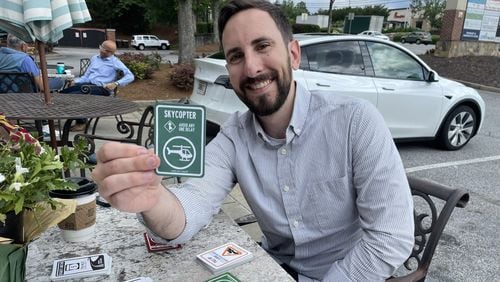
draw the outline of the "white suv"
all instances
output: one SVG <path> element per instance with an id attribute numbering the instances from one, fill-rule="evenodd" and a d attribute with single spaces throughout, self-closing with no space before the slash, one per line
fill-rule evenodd
<path id="1" fill-rule="evenodd" d="M 157 48 L 162 50 L 166 50 L 170 49 L 170 44 L 168 40 L 162 40 L 157 37 L 158 36 L 150 35 L 133 35 L 132 37 L 131 46 L 139 50 L 143 50 L 146 48 Z"/>

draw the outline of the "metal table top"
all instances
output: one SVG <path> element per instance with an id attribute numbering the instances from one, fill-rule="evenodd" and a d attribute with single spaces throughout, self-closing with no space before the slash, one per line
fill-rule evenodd
<path id="1" fill-rule="evenodd" d="M 115 97 L 78 94 L 64 94 L 52 93 L 52 103 L 47 106 L 44 102 L 42 93 L 9 93 L 7 94 L 0 94 L 0 112 L 3 112 L 6 117 L 12 119 L 50 119 L 48 120 L 63 119 L 93 118 L 119 115 L 129 113 L 138 110 L 138 106 L 135 102 L 128 101 Z"/>

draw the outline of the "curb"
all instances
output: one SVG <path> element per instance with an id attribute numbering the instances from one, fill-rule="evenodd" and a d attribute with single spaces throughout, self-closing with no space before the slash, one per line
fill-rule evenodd
<path id="1" fill-rule="evenodd" d="M 469 82 L 455 79 L 452 80 L 454 80 L 461 83 L 465 85 L 473 88 L 482 90 L 492 92 L 500 93 L 500 88 L 489 86 Z"/>

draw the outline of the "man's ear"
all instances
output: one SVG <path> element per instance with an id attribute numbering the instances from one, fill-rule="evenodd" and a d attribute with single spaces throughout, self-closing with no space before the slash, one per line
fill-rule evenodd
<path id="1" fill-rule="evenodd" d="M 299 68 L 301 56 L 301 50 L 299 44 L 299 43 L 296 39 L 292 39 L 289 43 L 289 50 L 290 54 L 291 66 L 293 70 L 297 70 Z"/>

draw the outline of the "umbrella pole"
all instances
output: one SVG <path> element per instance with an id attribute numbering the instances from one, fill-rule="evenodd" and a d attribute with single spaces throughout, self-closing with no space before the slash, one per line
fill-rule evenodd
<path id="1" fill-rule="evenodd" d="M 45 50 L 45 45 L 43 42 L 36 40 L 36 44 L 38 49 L 38 53 L 40 58 L 40 67 L 42 75 L 42 81 L 44 96 L 44 100 L 46 105 L 51 105 L 51 98 L 48 80 L 47 68 L 47 64 Z M 55 126 L 53 120 L 48 120 L 51 144 L 51 146 L 58 154 L 57 145 L 57 141 L 55 133 Z"/>

